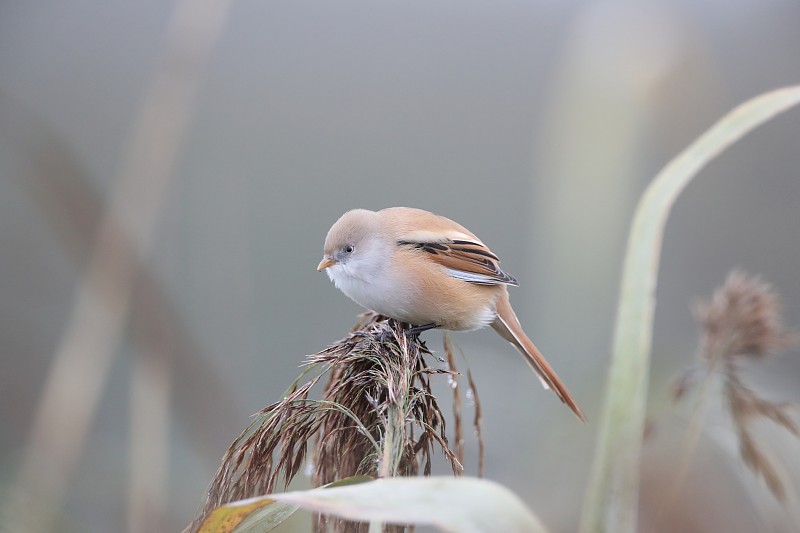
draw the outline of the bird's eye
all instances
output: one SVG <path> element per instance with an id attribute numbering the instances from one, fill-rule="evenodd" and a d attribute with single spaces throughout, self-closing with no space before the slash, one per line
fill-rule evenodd
<path id="1" fill-rule="evenodd" d="M 351 245 L 346 245 L 343 250 L 345 253 L 349 254 L 353 253 L 354 249 L 355 248 Z"/>

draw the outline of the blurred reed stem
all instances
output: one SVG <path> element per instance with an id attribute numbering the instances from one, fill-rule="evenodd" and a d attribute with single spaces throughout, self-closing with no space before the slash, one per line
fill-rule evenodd
<path id="1" fill-rule="evenodd" d="M 75 153 L 64 139 L 22 103 L 2 94 L 0 98 L 0 122 L 15 135 L 1 140 L 10 144 L 21 169 L 18 178 L 29 194 L 36 210 L 36 215 L 46 222 L 54 237 L 76 264 L 80 265 L 88 255 L 104 211 L 103 201 L 90 176 Z M 216 461 L 220 443 L 209 437 L 202 427 L 205 419 L 225 420 L 234 418 L 235 408 L 230 392 L 226 390 L 216 371 L 208 362 L 208 356 L 203 347 L 197 344 L 183 322 L 170 295 L 150 265 L 138 261 L 135 266 L 136 284 L 130 312 L 130 334 L 139 352 L 170 360 L 182 377 L 174 394 L 175 410 L 189 433 L 191 442 L 206 460 Z M 205 392 L 202 396 L 190 394 L 199 387 Z M 120 247 L 129 248 L 131 243 L 121 242 Z M 127 235 L 118 235 L 122 239 L 128 240 Z"/>
<path id="2" fill-rule="evenodd" d="M 593 466 L 582 516 L 581 529 L 582 533 L 597 532 L 634 533 L 637 527 L 639 465 L 644 424 L 658 267 L 665 224 L 675 199 L 696 174 L 710 161 L 751 130 L 800 102 L 800 86 L 770 92 L 748 101 L 730 112 L 674 159 L 658 174 L 645 192 L 635 212 L 625 257 L 613 343 L 611 366 L 607 381 Z"/>
<path id="3" fill-rule="evenodd" d="M 202 2 L 183 0 L 176 5 L 166 44 L 138 115 L 108 209 L 99 226 L 85 273 L 80 283 L 71 315 L 50 367 L 12 493 L 0 510 L 5 525 L 24 531 L 49 531 L 54 529 L 57 517 L 63 505 L 67 488 L 106 383 L 110 366 L 128 317 L 138 263 L 143 260 L 151 242 L 164 198 L 169 187 L 196 91 L 211 48 L 224 25 L 228 2 L 211 0 Z M 150 530 L 151 526 L 138 512 L 147 506 L 139 499 L 145 491 L 162 495 L 156 504 L 161 510 L 166 509 L 165 490 L 162 471 L 154 472 L 149 459 L 154 454 L 163 458 L 154 465 L 163 470 L 168 447 L 167 435 L 157 431 L 146 452 L 132 444 L 132 470 L 141 473 L 131 491 L 129 526 L 130 530 Z M 154 377 L 151 370 L 160 374 L 164 370 L 156 365 L 133 372 L 144 380 Z M 147 406 L 166 415 L 170 406 L 160 402 Z M 151 428 L 133 427 L 131 433 L 146 432 Z M 146 421 L 147 417 L 133 416 L 134 421 Z M 165 401 L 170 395 L 167 391 L 160 395 Z M 143 407 L 131 407 L 136 412 Z"/>

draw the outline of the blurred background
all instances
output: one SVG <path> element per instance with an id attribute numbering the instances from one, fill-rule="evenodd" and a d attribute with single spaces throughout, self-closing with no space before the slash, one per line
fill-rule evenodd
<path id="1" fill-rule="evenodd" d="M 511 295 L 522 323 L 584 408 L 591 422 L 583 426 L 535 379 L 517 353 L 491 331 L 454 334 L 476 379 L 483 411 L 487 477 L 513 489 L 554 532 L 575 531 L 589 470 L 608 359 L 622 256 L 634 204 L 656 171 L 727 111 L 752 96 L 800 81 L 800 3 L 792 0 L 593 1 L 224 1 L 130 2 L 28 0 L 0 4 L 0 492 L 8 531 L 177 531 L 190 522 L 227 447 L 258 409 L 280 398 L 305 356 L 344 336 L 361 310 L 315 270 L 327 228 L 347 209 L 413 205 L 453 218 L 477 233 L 522 283 Z M 795 531 L 798 526 L 799 445 L 788 433 L 766 426 L 763 433 L 791 490 L 784 506 L 740 463 L 730 423 L 714 402 L 690 474 L 665 513 L 663 505 L 692 406 L 669 406 L 669 382 L 693 361 L 698 334 L 689 308 L 710 295 L 733 267 L 761 274 L 782 293 L 788 324 L 800 325 L 800 110 L 791 111 L 752 133 L 707 168 L 680 198 L 668 223 L 658 291 L 650 399 L 653 423 L 644 454 L 641 531 Z M 798 350 L 748 370 L 749 385 L 773 400 L 800 401 Z M 476 443 L 468 437 L 467 474 L 477 472 Z M 310 520 L 297 516 L 280 531 L 306 531 Z M 429 332 L 429 346 L 440 350 L 441 334 Z"/>

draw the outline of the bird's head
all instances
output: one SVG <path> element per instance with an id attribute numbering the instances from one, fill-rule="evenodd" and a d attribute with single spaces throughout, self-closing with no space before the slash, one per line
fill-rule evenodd
<path id="1" fill-rule="evenodd" d="M 344 214 L 330 229 L 325 240 L 322 259 L 317 268 L 318 271 L 326 271 L 331 279 L 335 281 L 342 276 L 370 281 L 370 277 L 378 274 L 377 270 L 383 266 L 387 257 L 385 232 L 381 226 L 379 218 L 375 212 L 362 209 L 354 209 Z"/>

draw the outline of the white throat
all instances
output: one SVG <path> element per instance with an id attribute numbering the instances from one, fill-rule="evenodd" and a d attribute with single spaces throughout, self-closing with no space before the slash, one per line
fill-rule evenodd
<path id="1" fill-rule="evenodd" d="M 392 257 L 391 250 L 386 248 L 379 243 L 371 242 L 369 248 L 357 255 L 342 263 L 338 263 L 327 268 L 326 272 L 337 288 L 354 301 L 365 308 L 390 316 L 396 316 L 393 301 L 397 300 L 396 288 L 390 274 L 389 263 Z"/>

